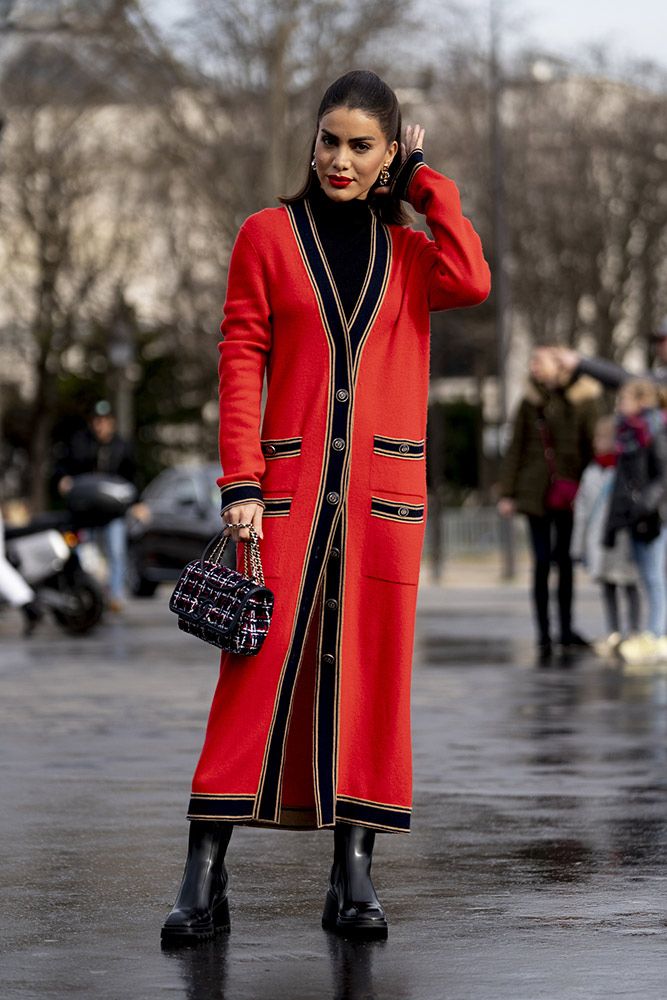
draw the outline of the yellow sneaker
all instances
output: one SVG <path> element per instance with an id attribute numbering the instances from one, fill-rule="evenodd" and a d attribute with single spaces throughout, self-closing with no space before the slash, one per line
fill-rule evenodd
<path id="1" fill-rule="evenodd" d="M 643 632 L 620 643 L 618 651 L 625 663 L 630 666 L 644 667 L 655 663 L 658 658 L 658 639 L 650 632 Z"/>

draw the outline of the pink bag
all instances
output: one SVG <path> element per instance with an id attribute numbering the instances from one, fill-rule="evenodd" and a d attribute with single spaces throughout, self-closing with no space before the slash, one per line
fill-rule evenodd
<path id="1" fill-rule="evenodd" d="M 546 505 L 549 510 L 562 511 L 573 509 L 573 504 L 579 485 L 578 481 L 556 476 L 552 476 L 546 499 Z"/>
<path id="2" fill-rule="evenodd" d="M 555 455 L 550 432 L 544 417 L 539 417 L 538 422 L 538 428 L 542 441 L 545 456 L 550 476 L 550 482 L 546 497 L 545 503 L 548 510 L 559 511 L 572 511 L 574 501 L 579 485 L 578 481 L 557 475 L 555 460 Z"/>

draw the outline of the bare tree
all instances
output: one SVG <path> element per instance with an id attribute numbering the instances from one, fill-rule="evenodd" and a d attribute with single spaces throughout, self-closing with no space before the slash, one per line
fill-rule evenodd
<path id="1" fill-rule="evenodd" d="M 85 368 L 87 346 L 92 328 L 112 319 L 118 288 L 127 284 L 134 271 L 142 241 L 139 221 L 147 180 L 137 168 L 137 139 L 141 134 L 140 122 L 126 113 L 132 73 L 144 69 L 148 60 L 133 63 L 127 54 L 136 43 L 136 32 L 121 16 L 133 5 L 113 0 L 97 18 L 91 35 L 88 22 L 63 23 L 58 9 L 44 32 L 22 34 L 20 23 L 4 40 L 4 75 L 1 88 L 5 125 L 2 136 L 0 187 L 0 256 L 5 277 L 1 307 L 16 354 L 29 372 L 31 404 L 26 423 L 32 474 L 31 497 L 36 507 L 44 505 L 50 462 L 50 436 L 57 409 L 60 380 L 73 370 Z"/>
<path id="2" fill-rule="evenodd" d="M 667 251 L 667 152 L 663 141 L 667 126 L 667 97 L 630 83 L 579 76 L 544 84 L 531 84 L 509 91 L 506 108 L 514 306 L 537 340 L 575 343 L 585 338 L 593 349 L 606 356 L 622 356 L 632 342 L 646 338 L 667 305 L 664 262 Z"/>
<path id="3" fill-rule="evenodd" d="M 174 166 L 182 166 L 222 232 L 233 238 L 246 215 L 276 201 L 276 197 L 298 182 L 298 174 L 307 160 L 317 102 L 326 85 L 341 73 L 362 63 L 382 71 L 392 64 L 391 41 L 410 26 L 411 3 L 398 0 L 368 0 L 364 5 L 345 0 L 228 0 L 223 5 L 210 0 L 195 0 L 196 15 L 187 28 L 187 57 L 201 66 L 199 85 L 190 76 L 187 94 L 176 94 L 170 109 L 173 138 L 178 138 L 170 153 Z M 383 41 L 389 42 L 383 54 Z"/>

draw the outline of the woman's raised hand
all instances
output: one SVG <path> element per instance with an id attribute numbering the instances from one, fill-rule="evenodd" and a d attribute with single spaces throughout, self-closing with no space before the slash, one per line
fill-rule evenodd
<path id="1" fill-rule="evenodd" d="M 423 149 L 425 133 L 425 129 L 418 124 L 405 126 L 405 141 L 401 142 L 401 164 L 416 149 Z M 375 194 L 390 194 L 390 185 L 375 188 Z"/>
<path id="2" fill-rule="evenodd" d="M 259 504 L 254 502 L 249 503 L 236 505 L 225 511 L 222 517 L 225 528 L 225 535 L 231 536 L 234 542 L 244 541 L 250 538 L 249 528 L 236 526 L 240 524 L 252 524 L 259 538 L 263 539 L 262 524 L 263 507 Z"/>
<path id="3" fill-rule="evenodd" d="M 425 129 L 418 124 L 405 126 L 405 141 L 401 143 L 401 147 L 402 161 L 408 158 L 415 149 L 423 150 L 424 139 L 425 135 Z"/>

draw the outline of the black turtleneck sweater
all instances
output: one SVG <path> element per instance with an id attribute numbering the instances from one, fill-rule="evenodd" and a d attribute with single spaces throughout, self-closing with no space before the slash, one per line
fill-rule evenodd
<path id="1" fill-rule="evenodd" d="M 345 202 L 333 202 L 322 190 L 320 186 L 309 194 L 309 202 L 312 209 L 320 239 L 346 316 L 349 320 L 361 292 L 369 261 L 372 216 L 368 201 L 356 199 Z"/>

